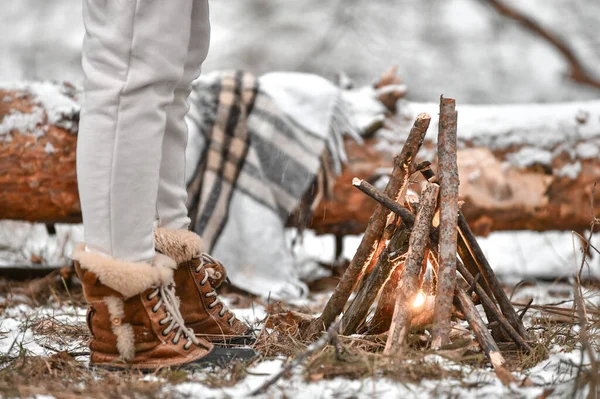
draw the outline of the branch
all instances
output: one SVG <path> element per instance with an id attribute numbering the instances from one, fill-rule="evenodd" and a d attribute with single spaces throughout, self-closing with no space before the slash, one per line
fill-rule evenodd
<path id="1" fill-rule="evenodd" d="M 544 27 L 536 21 L 513 8 L 497 0 L 481 0 L 494 8 L 498 13 L 519 23 L 532 32 L 541 37 L 550 44 L 567 60 L 570 69 L 568 75 L 570 79 L 578 83 L 588 85 L 600 89 L 600 81 L 592 76 L 590 74 L 579 60 L 575 53 L 567 43 L 556 34 Z"/>

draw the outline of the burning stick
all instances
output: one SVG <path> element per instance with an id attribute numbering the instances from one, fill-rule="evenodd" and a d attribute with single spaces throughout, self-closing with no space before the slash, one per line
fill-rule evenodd
<path id="1" fill-rule="evenodd" d="M 418 284 L 426 249 L 429 243 L 429 235 L 432 219 L 436 208 L 439 186 L 434 183 L 428 183 L 422 193 L 418 212 L 409 242 L 409 248 L 405 265 L 400 277 L 397 293 L 395 309 L 384 353 L 388 355 L 401 353 L 405 340 L 410 328 L 411 308 L 420 288 Z"/>
<path id="2" fill-rule="evenodd" d="M 303 335 L 310 337 L 318 332 L 328 328 L 335 319 L 342 311 L 355 287 L 360 280 L 363 272 L 371 260 L 384 230 L 390 211 L 382 206 L 378 206 L 372 216 L 356 253 L 326 305 L 321 315 L 311 323 L 305 331 Z M 403 187 L 406 187 L 409 175 L 408 171 L 413 162 L 414 158 L 424 139 L 431 117 L 426 114 L 419 114 L 416 119 L 401 153 L 394 161 L 395 165 L 385 191 L 387 196 L 398 200 L 403 194 Z"/>
<path id="3" fill-rule="evenodd" d="M 389 278 L 392 272 L 402 261 L 401 256 L 405 254 L 408 249 L 410 231 L 404 224 L 400 224 L 391 238 L 389 243 L 385 249 L 381 254 L 373 271 L 369 276 L 364 286 L 344 314 L 342 318 L 342 335 L 348 335 L 353 334 L 365 319 L 371 306 L 385 283 Z M 353 180 L 354 185 L 357 179 Z"/>
<path id="4" fill-rule="evenodd" d="M 516 380 L 505 365 L 505 360 L 491 334 L 485 325 L 470 296 L 464 290 L 458 289 L 456 293 L 455 303 L 465 316 L 480 346 L 490 361 L 499 379 L 507 386 Z"/>
<path id="5" fill-rule="evenodd" d="M 433 338 L 432 347 L 437 348 L 450 343 L 449 335 L 452 310 L 452 300 L 456 284 L 457 236 L 458 198 L 459 179 L 458 175 L 456 142 L 457 118 L 454 99 L 442 97 L 440 99 L 440 109 L 438 143 L 440 198 L 439 257 L 438 280 L 435 303 L 432 332 Z"/>
<path id="6" fill-rule="evenodd" d="M 389 329 L 394 311 L 396 296 L 396 290 L 399 280 L 401 272 L 404 266 L 404 261 L 395 267 L 386 283 L 384 285 L 381 291 L 373 317 L 369 322 L 368 331 L 369 334 L 381 334 L 386 333 Z"/>

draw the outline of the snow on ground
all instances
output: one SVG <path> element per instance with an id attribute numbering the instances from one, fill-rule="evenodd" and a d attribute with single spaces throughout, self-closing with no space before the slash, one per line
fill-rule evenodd
<path id="1" fill-rule="evenodd" d="M 581 255 L 579 238 L 571 232 L 561 231 L 535 232 L 529 231 L 492 232 L 488 237 L 480 237 L 478 241 L 497 275 L 506 281 L 514 281 L 539 278 L 545 279 L 564 278 L 576 275 L 580 266 Z M 66 263 L 75 243 L 83 241 L 83 230 L 81 225 L 56 224 L 56 235 L 50 235 L 44 225 L 13 221 L 0 221 L 0 267 L 53 267 L 62 266 Z M 333 263 L 335 241 L 332 235 L 317 236 L 311 231 L 305 231 L 303 237 L 294 248 L 295 258 L 302 278 L 309 282 L 329 274 L 327 270 L 317 267 L 316 262 Z M 583 277 L 600 279 L 600 254 L 593 253 L 588 259 L 583 273 Z M 360 242 L 360 236 L 349 236 L 344 239 L 343 258 L 351 260 Z M 591 244 L 600 249 L 600 235 L 594 235 Z M 295 235 L 295 231 L 287 230 L 290 243 Z M 32 264 L 31 259 L 42 260 L 42 264 Z"/>
<path id="2" fill-rule="evenodd" d="M 399 382 L 379 377 L 352 379 L 338 377 L 329 380 L 307 381 L 301 365 L 295 369 L 290 377 L 283 378 L 260 397 L 336 398 L 341 397 L 368 398 L 395 398 L 458 397 L 473 398 L 486 396 L 492 398 L 536 398 L 547 389 L 554 389 L 554 397 L 562 397 L 572 391 L 577 366 L 588 361 L 577 347 L 570 349 L 554 344 L 547 358 L 528 370 L 514 373 L 520 383 L 507 387 L 502 385 L 491 369 L 482 369 L 452 362 L 437 355 L 427 355 L 425 362 L 439 363 L 446 370 L 461 368 L 465 376 L 462 380 L 454 379 L 426 379 L 417 384 Z M 0 312 L 0 353 L 3 359 L 25 355 L 48 356 L 63 350 L 78 353 L 77 360 L 87 365 L 88 359 L 85 334 L 68 334 L 68 328 L 78 328 L 85 331 L 85 308 L 64 303 L 35 307 L 24 305 L 9 305 Z M 286 359 L 281 357 L 259 359 L 250 366 L 247 376 L 233 386 L 211 389 L 201 382 L 209 371 L 196 371 L 183 383 L 174 383 L 164 380 L 163 392 L 183 397 L 224 398 L 243 398 L 280 370 Z M 536 305 L 557 303 L 559 298 L 562 306 L 568 309 L 572 304 L 572 290 L 570 285 L 539 283 L 518 290 L 513 299 L 518 301 L 533 297 Z M 255 304 L 252 308 L 234 309 L 237 315 L 260 330 L 267 311 L 262 305 Z M 598 292 L 588 292 L 588 298 L 598 306 Z M 532 310 L 525 320 L 526 324 L 530 324 L 536 311 Z M 532 386 L 520 386 L 527 376 Z M 155 376 L 147 376 L 146 379 L 162 379 Z"/>

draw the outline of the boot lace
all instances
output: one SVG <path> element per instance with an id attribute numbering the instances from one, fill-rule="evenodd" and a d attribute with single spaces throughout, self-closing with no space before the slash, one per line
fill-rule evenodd
<path id="1" fill-rule="evenodd" d="M 149 301 L 158 295 L 159 299 L 152 310 L 155 314 L 163 306 L 167 316 L 159 321 L 160 326 L 169 324 L 162 332 L 163 336 L 166 336 L 175 329 L 176 333 L 172 341 L 173 344 L 178 344 L 181 337 L 187 340 L 184 349 L 188 350 L 192 344 L 204 347 L 195 336 L 194 332 L 190 329 L 185 327 L 185 323 L 179 309 L 180 303 L 175 293 L 173 285 L 161 285 L 154 290 L 148 297 Z"/>
<path id="2" fill-rule="evenodd" d="M 204 276 L 200 283 L 203 287 L 205 285 L 209 278 L 217 279 L 221 279 L 221 273 L 212 268 L 205 267 L 208 264 L 218 264 L 223 266 L 221 262 L 208 254 L 203 253 L 200 258 L 200 264 L 195 270 L 197 274 L 204 268 Z M 207 306 L 211 309 L 221 304 L 221 308 L 219 312 L 219 317 L 224 317 L 226 313 L 231 316 L 227 321 L 231 327 L 236 319 L 236 317 L 221 300 L 214 288 L 211 291 L 205 294 L 206 299 L 207 298 L 215 297 L 214 301 Z"/>

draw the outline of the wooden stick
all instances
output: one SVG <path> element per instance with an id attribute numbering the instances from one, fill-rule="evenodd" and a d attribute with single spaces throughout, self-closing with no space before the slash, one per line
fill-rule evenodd
<path id="1" fill-rule="evenodd" d="M 438 280 L 435 302 L 432 332 L 432 347 L 437 348 L 450 343 L 449 335 L 454 293 L 456 285 L 457 231 L 459 178 L 458 176 L 456 138 L 457 130 L 457 113 L 455 109 L 455 99 L 440 97 L 440 109 L 438 143 L 438 162 L 440 193 L 439 257 Z"/>
<path id="2" fill-rule="evenodd" d="M 377 189 L 365 180 L 354 178 L 352 182 L 353 186 L 361 191 L 385 207 L 399 216 L 404 224 L 411 226 L 414 224 L 415 218 L 414 214 L 409 210 L 395 201 L 388 196 Z"/>
<path id="3" fill-rule="evenodd" d="M 385 227 L 390 210 L 378 205 L 370 220 L 356 253 L 326 305 L 321 315 L 308 325 L 304 335 L 308 337 L 323 329 L 327 329 L 342 311 L 355 287 L 360 280 L 364 269 L 370 261 L 377 247 L 376 245 L 380 238 Z M 401 189 L 408 178 L 408 168 L 413 162 L 417 152 L 423 141 L 431 119 L 428 114 L 419 114 L 416 119 L 402 150 L 401 154 L 395 158 L 393 171 L 385 190 L 386 195 L 395 199 L 399 199 Z"/>
<path id="4" fill-rule="evenodd" d="M 259 387 L 250 393 L 250 396 L 255 396 L 265 392 L 285 374 L 301 363 L 307 358 L 324 347 L 330 342 L 336 338 L 339 325 L 339 322 L 332 324 L 328 329 L 326 334 L 325 334 L 317 341 L 308 346 L 306 350 L 295 358 L 285 366 L 282 370 L 266 381 Z"/>
<path id="5" fill-rule="evenodd" d="M 503 288 L 494 273 L 470 228 L 465 218 L 459 210 L 458 224 L 460 236 L 468 248 L 472 258 L 476 263 L 482 275 L 487 282 L 504 315 L 509 322 L 522 337 L 528 340 L 528 334 L 522 322 L 519 318 L 515 310 L 507 296 Z"/>
<path id="6" fill-rule="evenodd" d="M 406 166 L 406 170 L 404 170 L 403 179 L 401 186 L 396 197 L 390 195 L 391 198 L 402 205 L 405 199 L 405 195 L 409 185 L 410 181 L 409 177 L 414 173 L 415 157 L 425 137 L 417 136 L 418 140 L 411 140 L 409 134 L 409 138 L 405 144 L 401 153 L 398 157 L 402 161 L 406 155 L 407 158 L 401 164 Z M 358 293 L 363 289 L 366 282 L 366 276 L 370 275 L 376 265 L 379 257 L 385 248 L 385 243 L 389 241 L 396 229 L 397 223 L 391 222 L 389 218 L 392 215 L 388 214 L 388 220 L 379 240 L 377 241 L 374 255 L 363 270 L 357 290 Z M 421 133 L 416 131 L 415 136 Z M 393 174 L 390 178 L 394 178 Z"/>
<path id="7" fill-rule="evenodd" d="M 397 355 L 402 352 L 406 337 L 410 328 L 411 309 L 419 288 L 418 284 L 426 249 L 428 245 L 432 219 L 436 208 L 439 186 L 434 183 L 428 183 L 421 195 L 419 209 L 409 242 L 409 249 L 398 287 L 394 314 L 384 351 L 385 355 Z"/>
<path id="8" fill-rule="evenodd" d="M 491 334 L 485 325 L 470 297 L 463 289 L 456 290 L 455 302 L 456 306 L 463 312 L 480 346 L 485 353 L 493 367 L 497 375 L 504 385 L 508 385 L 516 380 L 505 365 L 505 360 Z"/>
<path id="9" fill-rule="evenodd" d="M 461 262 L 457 262 L 457 268 L 459 272 L 467 282 L 461 286 L 466 291 L 471 288 L 464 286 L 468 283 L 472 286 L 479 297 L 482 305 L 486 311 L 486 313 L 490 313 L 494 315 L 494 319 L 512 340 L 522 349 L 528 352 L 532 350 L 530 346 L 522 336 L 512 326 L 502 314 L 493 301 L 483 289 L 479 283 L 464 266 Z"/>
<path id="10" fill-rule="evenodd" d="M 471 274 L 474 275 L 481 274 L 477 263 L 473 258 L 470 253 L 468 246 L 462 236 L 459 233 L 457 247 L 460 257 Z M 437 181 L 437 177 L 431 168 L 430 162 L 422 162 L 416 167 L 428 181 L 433 182 Z M 494 298 L 495 296 L 484 275 L 484 279 L 480 282 L 483 288 L 490 297 Z M 497 325 L 493 325 L 493 329 L 494 337 L 503 338 L 502 331 Z M 488 309 L 484 307 L 487 317 L 490 322 L 496 321 L 495 317 Z M 432 232 L 436 233 L 435 228 Z M 461 214 L 459 210 L 459 218 Z"/>
<path id="11" fill-rule="evenodd" d="M 356 332 L 358 327 L 363 323 L 372 305 L 385 283 L 389 278 L 394 269 L 402 262 L 401 256 L 407 253 L 410 233 L 410 230 L 403 224 L 397 228 L 385 250 L 382 252 L 372 273 L 367 277 L 365 285 L 359 292 L 344 314 L 341 322 L 343 335 L 350 335 Z"/>

